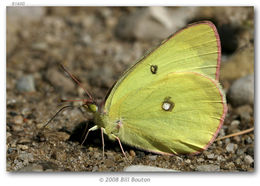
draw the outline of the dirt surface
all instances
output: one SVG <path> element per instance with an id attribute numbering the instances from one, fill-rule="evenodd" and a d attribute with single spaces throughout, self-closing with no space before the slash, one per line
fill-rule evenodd
<path id="1" fill-rule="evenodd" d="M 146 165 L 183 171 L 233 171 L 254 171 L 254 132 L 214 142 L 207 151 L 195 156 L 165 156 L 145 152 L 123 144 L 128 160 L 122 154 L 118 143 L 111 141 L 105 137 L 105 156 L 102 158 L 102 147 L 100 131 L 90 133 L 86 142 L 81 146 L 82 137 L 86 126 L 92 127 L 91 115 L 79 108 L 65 110 L 61 113 L 43 130 L 42 126 L 65 104 L 60 104 L 60 99 L 80 99 L 85 98 L 82 89 L 73 83 L 60 68 L 58 64 L 61 63 L 67 67 L 69 71 L 76 75 L 86 89 L 90 91 L 95 98 L 100 100 L 105 97 L 106 93 L 123 72 L 147 51 L 158 44 L 164 36 L 156 26 L 158 22 L 148 16 L 148 8 L 124 7 L 113 8 L 109 7 L 90 8 L 86 7 L 51 7 L 47 8 L 37 7 L 24 10 L 12 8 L 7 9 L 7 80 L 6 84 L 7 92 L 6 154 L 7 162 L 6 167 L 7 171 L 119 171 L 131 165 Z M 189 23 L 199 20 L 210 20 L 214 22 L 219 30 L 222 44 L 223 53 L 220 80 L 227 95 L 235 81 L 243 77 L 254 73 L 254 19 L 253 8 L 238 7 L 234 8 L 224 7 L 207 7 L 192 9 L 193 12 L 190 17 L 185 17 L 188 8 L 173 8 L 164 8 L 173 15 L 178 13 L 178 18 L 170 19 L 177 29 L 170 32 L 173 32 Z M 219 135 L 223 136 L 250 128 L 254 126 L 254 100 L 246 99 L 242 102 L 231 100 L 232 96 L 228 100 L 228 113 Z M 154 36 L 143 34 L 141 28 L 133 24 L 140 20 L 151 25 L 151 33 L 155 32 Z M 166 20 L 161 22 L 165 30 L 170 27 Z M 250 91 L 255 91 L 253 86 L 244 97 L 250 97 Z M 245 68 L 237 64 L 245 64 Z M 121 34 L 129 32 L 128 36 Z M 132 16 L 134 21 L 129 20 Z M 138 20 L 135 16 L 140 16 Z"/>

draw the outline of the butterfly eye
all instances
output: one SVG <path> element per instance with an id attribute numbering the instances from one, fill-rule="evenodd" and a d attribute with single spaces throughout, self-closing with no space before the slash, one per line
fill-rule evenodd
<path id="1" fill-rule="evenodd" d="M 98 109 L 97 105 L 93 104 L 89 104 L 88 106 L 87 104 L 87 107 L 89 111 L 94 113 L 98 111 Z"/>
<path id="2" fill-rule="evenodd" d="M 151 65 L 150 68 L 150 72 L 151 70 L 152 74 L 156 74 L 158 69 L 158 66 L 156 65 Z"/>
<path id="3" fill-rule="evenodd" d="M 165 98 L 165 99 L 162 104 L 162 109 L 165 111 L 172 111 L 173 107 L 174 109 L 175 104 L 171 101 L 170 102 L 170 98 L 169 97 Z"/>

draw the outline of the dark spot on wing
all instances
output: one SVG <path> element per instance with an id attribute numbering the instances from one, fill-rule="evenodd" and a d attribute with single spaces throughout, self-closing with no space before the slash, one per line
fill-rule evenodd
<path id="1" fill-rule="evenodd" d="M 156 74 L 158 70 L 158 66 L 156 65 L 151 65 L 150 68 L 150 72 L 151 70 L 152 74 Z"/>

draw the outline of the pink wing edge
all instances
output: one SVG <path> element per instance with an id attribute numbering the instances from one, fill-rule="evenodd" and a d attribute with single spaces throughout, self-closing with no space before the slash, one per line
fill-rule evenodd
<path id="1" fill-rule="evenodd" d="M 196 153 L 191 153 L 191 155 L 195 155 L 200 153 L 208 148 L 215 140 L 224 122 L 225 117 L 228 109 L 227 108 L 227 104 L 225 103 L 224 96 L 225 96 L 220 89 L 218 89 L 222 99 L 223 107 L 223 113 L 218 127 L 212 138 L 206 146 L 199 151 L 195 152 Z M 210 21 L 202 21 L 196 24 L 208 24 L 213 30 L 214 31 L 217 43 L 218 53 L 217 63 L 215 79 L 216 79 L 218 82 L 220 73 L 221 55 L 221 47 L 220 38 L 215 25 Z M 207 78 L 209 79 L 215 84 L 217 83 L 211 80 L 213 79 Z M 192 25 L 189 26 L 193 26 L 193 23 Z"/>
<path id="2" fill-rule="evenodd" d="M 219 80 L 220 71 L 221 57 L 221 47 L 220 38 L 215 25 L 211 22 L 209 21 L 205 21 L 205 24 L 208 24 L 213 30 L 214 31 L 217 43 L 218 53 L 217 63 L 216 72 L 215 79 L 218 80 Z"/>

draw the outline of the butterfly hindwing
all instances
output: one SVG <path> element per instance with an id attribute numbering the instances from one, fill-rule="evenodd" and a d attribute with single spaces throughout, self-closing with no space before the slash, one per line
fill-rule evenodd
<path id="1" fill-rule="evenodd" d="M 178 73 L 171 73 L 160 79 L 150 85 L 134 91 L 130 92 L 123 97 L 115 104 L 111 106 L 108 116 L 112 121 L 121 120 L 121 127 L 119 131 L 118 136 L 122 141 L 133 146 L 155 152 L 162 153 L 177 154 L 194 153 L 206 148 L 207 144 L 214 138 L 223 121 L 223 115 L 225 111 L 224 103 L 225 99 L 221 91 L 217 82 L 209 78 L 197 73 L 187 72 L 182 72 Z"/>

